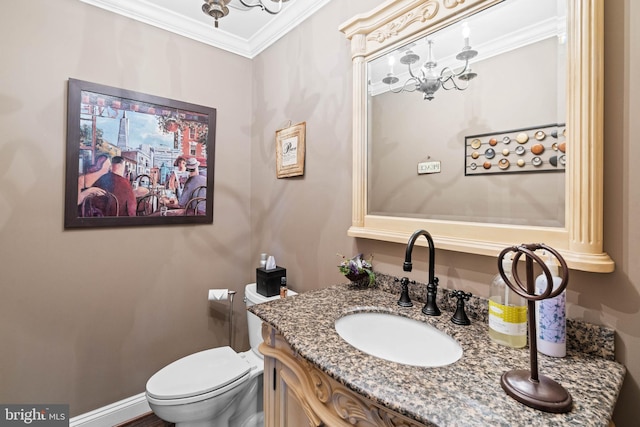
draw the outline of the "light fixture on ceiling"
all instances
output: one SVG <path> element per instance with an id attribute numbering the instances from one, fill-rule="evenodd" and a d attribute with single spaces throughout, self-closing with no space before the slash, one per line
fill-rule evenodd
<path id="1" fill-rule="evenodd" d="M 230 10 L 227 6 L 231 0 L 204 0 L 204 4 L 201 6 L 204 13 L 214 18 L 216 28 L 218 28 L 218 20 L 228 15 Z M 272 10 L 265 5 L 262 0 L 258 0 L 252 3 L 242 0 L 238 0 L 244 7 L 251 8 L 258 7 L 262 10 L 270 14 L 275 15 L 279 13 L 282 9 L 282 4 L 289 0 L 270 0 L 274 3 L 277 3 L 277 8 Z"/>
<path id="2" fill-rule="evenodd" d="M 428 49 L 428 55 L 427 60 L 420 69 L 420 76 L 415 74 L 410 66 L 420 60 L 420 56 L 409 50 L 400 58 L 400 63 L 407 65 L 409 73 L 411 77 L 406 80 L 402 87 L 395 89 L 391 86 L 400 80 L 393 73 L 393 65 L 396 60 L 392 57 L 389 58 L 390 71 L 382 82 L 389 85 L 389 89 L 396 94 L 405 91 L 412 92 L 416 90 L 423 93 L 423 99 L 430 100 L 434 99 L 434 93 L 442 87 L 445 90 L 465 90 L 468 86 L 468 82 L 478 75 L 470 69 L 469 61 L 479 53 L 472 49 L 469 43 L 470 30 L 466 22 L 463 27 L 464 48 L 455 56 L 457 60 L 464 61 L 464 66 L 460 71 L 456 72 L 449 67 L 444 67 L 439 74 L 436 72 L 437 63 L 434 58 L 432 50 L 434 42 L 432 39 L 427 39 Z M 466 84 L 460 84 L 456 82 L 455 78 L 464 81 Z"/>

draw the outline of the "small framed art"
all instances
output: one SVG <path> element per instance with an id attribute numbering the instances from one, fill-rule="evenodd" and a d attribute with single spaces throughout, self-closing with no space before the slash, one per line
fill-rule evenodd
<path id="1" fill-rule="evenodd" d="M 306 121 L 298 124 L 276 131 L 276 172 L 277 178 L 284 178 L 304 175 L 305 153 L 305 143 Z"/>

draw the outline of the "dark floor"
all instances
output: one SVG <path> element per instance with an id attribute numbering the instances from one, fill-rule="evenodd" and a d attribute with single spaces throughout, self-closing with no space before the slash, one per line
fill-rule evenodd
<path id="1" fill-rule="evenodd" d="M 128 421 L 118 425 L 117 427 L 174 427 L 175 424 L 164 421 L 157 417 L 154 413 L 150 412 Z"/>

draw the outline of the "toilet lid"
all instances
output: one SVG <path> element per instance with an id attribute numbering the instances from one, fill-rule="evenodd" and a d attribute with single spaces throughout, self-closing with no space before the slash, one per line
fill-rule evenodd
<path id="1" fill-rule="evenodd" d="M 185 398 L 211 392 L 234 382 L 242 378 L 247 379 L 252 366 L 231 348 L 227 346 L 203 351 L 187 356 L 170 364 L 156 373 L 148 381 L 146 387 L 148 395 L 158 399 L 170 399 Z"/>

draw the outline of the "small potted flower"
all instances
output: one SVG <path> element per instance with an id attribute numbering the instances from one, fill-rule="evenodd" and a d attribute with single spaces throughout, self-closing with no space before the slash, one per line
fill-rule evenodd
<path id="1" fill-rule="evenodd" d="M 375 274 L 373 270 L 371 262 L 372 256 L 366 261 L 361 253 L 348 260 L 345 256 L 338 254 L 343 260 L 338 267 L 341 273 L 351 281 L 356 284 L 361 284 L 371 286 L 375 283 Z"/>

